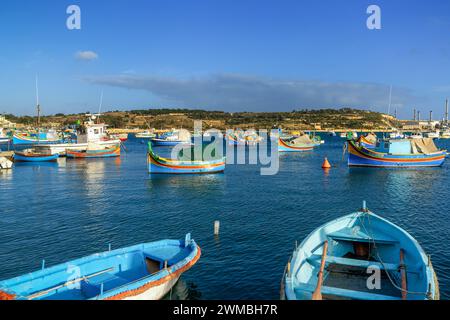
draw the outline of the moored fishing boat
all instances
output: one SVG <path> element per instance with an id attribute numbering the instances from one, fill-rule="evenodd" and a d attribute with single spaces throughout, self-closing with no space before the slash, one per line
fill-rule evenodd
<path id="1" fill-rule="evenodd" d="M 105 147 L 112 147 L 120 144 L 120 139 L 113 139 L 107 134 L 106 129 L 107 125 L 103 123 L 98 123 L 98 118 L 101 114 L 86 114 L 87 119 L 76 131 L 76 143 L 60 143 L 52 144 L 44 143 L 35 146 L 36 150 L 43 152 L 54 154 L 57 153 L 62 156 L 66 154 L 66 150 L 79 151 L 85 151 L 91 142 Z M 95 120 L 97 120 L 96 124 Z"/>
<path id="2" fill-rule="evenodd" d="M 62 142 L 60 138 L 56 134 L 52 133 L 47 133 L 29 134 L 27 133 L 23 134 L 19 134 L 15 133 L 12 140 L 14 145 L 24 145 L 47 144 L 57 144 Z"/>
<path id="3" fill-rule="evenodd" d="M 293 137 L 289 139 L 285 139 L 281 138 L 278 139 L 278 151 L 281 152 L 299 152 L 310 151 L 314 149 L 314 147 L 318 146 L 318 144 L 311 140 L 308 135 L 304 135 L 297 137 Z"/>
<path id="4" fill-rule="evenodd" d="M 112 157 L 116 157 L 120 156 L 120 145 L 109 147 L 108 145 L 107 147 L 101 146 L 89 147 L 85 150 L 81 151 L 73 150 L 69 150 L 71 149 L 66 150 L 66 157 L 71 158 L 99 158 Z"/>
<path id="5" fill-rule="evenodd" d="M 366 148 L 375 148 L 377 143 L 378 138 L 377 137 L 374 133 L 369 133 L 366 135 L 361 135 L 358 139 L 359 144 L 365 147 Z"/>
<path id="6" fill-rule="evenodd" d="M 189 132 L 185 130 L 174 130 L 172 131 L 164 134 L 157 138 L 150 138 L 151 143 L 155 146 L 175 146 L 181 144 L 191 144 L 191 137 Z"/>
<path id="7" fill-rule="evenodd" d="M 441 130 L 441 134 L 440 138 L 443 139 L 450 139 L 450 129 L 446 129 L 442 131 Z"/>
<path id="8" fill-rule="evenodd" d="M 438 139 L 439 137 L 440 139 L 440 130 L 436 130 L 433 132 L 429 132 L 425 133 L 425 137 Z"/>
<path id="9" fill-rule="evenodd" d="M 33 149 L 25 149 L 27 150 L 19 151 L 15 151 L 13 156 L 14 160 L 14 161 L 29 162 L 40 162 L 57 161 L 59 154 L 49 154 L 38 152 L 37 152 Z"/>
<path id="10" fill-rule="evenodd" d="M 150 131 L 143 131 L 145 132 L 136 133 L 135 136 L 137 138 L 148 139 L 157 137 L 156 136 L 156 134 Z"/>
<path id="11" fill-rule="evenodd" d="M 218 159 L 205 161 L 203 160 L 196 160 L 192 161 L 186 160 L 174 160 L 161 157 L 155 154 L 152 148 L 151 142 L 149 142 L 148 147 L 148 154 L 147 161 L 149 173 L 154 174 L 189 174 L 212 173 L 219 173 L 225 171 L 225 157 Z"/>
<path id="12" fill-rule="evenodd" d="M 228 134 L 226 139 L 227 139 L 229 145 L 245 145 L 246 143 L 245 139 L 241 138 L 242 137 L 237 136 L 234 134 Z"/>
<path id="13" fill-rule="evenodd" d="M 122 142 L 124 142 L 128 140 L 128 134 L 126 133 L 120 133 L 122 134 L 111 135 L 110 137 L 113 139 L 117 139 L 121 141 Z"/>
<path id="14" fill-rule="evenodd" d="M 359 300 L 418 300 L 439 299 L 439 285 L 431 261 L 419 244 L 410 234 L 398 226 L 371 212 L 366 208 L 364 203 L 362 209 L 354 213 L 332 220 L 313 231 L 295 250 L 286 268 L 282 283 L 282 297 L 292 300 L 352 299 Z M 379 286 L 368 286 L 373 283 L 370 278 L 378 272 Z"/>
<path id="15" fill-rule="evenodd" d="M 377 167 L 427 167 L 440 166 L 444 163 L 446 155 L 446 150 L 439 150 L 436 146 L 431 138 L 424 138 L 422 139 L 403 139 L 399 140 L 395 139 L 380 143 L 376 148 L 367 148 L 355 141 L 351 140 L 348 141 L 348 166 Z"/>
<path id="16" fill-rule="evenodd" d="M 180 276 L 197 262 L 201 254 L 201 249 L 188 233 L 184 240 L 165 240 L 140 244 L 115 250 L 99 253 L 48 268 L 38 271 L 0 282 L 0 300 L 157 300 L 165 296 L 177 282 Z"/>

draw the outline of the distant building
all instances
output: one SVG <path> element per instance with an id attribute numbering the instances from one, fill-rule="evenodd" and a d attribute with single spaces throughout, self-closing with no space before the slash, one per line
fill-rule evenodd
<path id="1" fill-rule="evenodd" d="M 0 116 L 0 128 L 12 128 L 16 126 L 16 124 L 11 122 L 12 121 L 7 120 L 4 116 Z"/>
<path id="2" fill-rule="evenodd" d="M 402 129 L 405 130 L 420 130 L 422 128 L 420 122 L 418 121 L 406 121 L 402 123 Z"/>

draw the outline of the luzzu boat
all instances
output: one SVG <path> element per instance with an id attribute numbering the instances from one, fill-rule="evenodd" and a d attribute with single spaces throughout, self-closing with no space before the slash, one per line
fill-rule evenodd
<path id="1" fill-rule="evenodd" d="M 395 139 L 384 142 L 378 143 L 376 148 L 367 148 L 355 141 L 348 140 L 348 166 L 378 167 L 429 167 L 440 166 L 444 163 L 447 151 L 438 149 L 431 138 L 424 138 L 422 139 L 403 139 L 399 140 Z"/>
<path id="2" fill-rule="evenodd" d="M 165 296 L 177 282 L 182 273 L 191 268 L 200 259 L 201 249 L 188 233 L 184 240 L 164 240 L 156 242 L 139 244 L 125 248 L 99 253 L 48 268 L 38 271 L 0 282 L 0 300 L 157 300 Z"/>
<path id="3" fill-rule="evenodd" d="M 286 268 L 282 284 L 282 297 L 291 300 L 353 299 L 358 300 L 418 300 L 439 299 L 439 285 L 429 257 L 414 238 L 403 229 L 366 209 L 365 203 L 360 211 L 333 220 L 325 224 L 314 231 L 296 248 Z"/>
<path id="4" fill-rule="evenodd" d="M 299 152 L 310 151 L 312 150 L 319 145 L 313 141 L 307 135 L 303 135 L 299 137 L 293 137 L 289 139 L 285 139 L 279 138 L 278 141 L 278 151 L 281 152 Z"/>
<path id="5" fill-rule="evenodd" d="M 211 173 L 217 173 L 225 171 L 225 157 L 216 160 L 204 161 L 193 161 L 177 160 L 167 159 L 159 156 L 154 153 L 151 142 L 149 142 L 148 147 L 148 167 L 149 173 L 154 174 L 188 174 Z"/>
<path id="6" fill-rule="evenodd" d="M 40 162 L 57 161 L 59 154 L 48 154 L 37 152 L 31 149 L 25 149 L 27 150 L 19 151 L 15 151 L 14 154 L 14 161 L 29 162 Z"/>
<path id="7" fill-rule="evenodd" d="M 245 139 L 241 138 L 238 136 L 234 134 L 228 134 L 227 136 L 228 144 L 231 145 L 245 145 L 246 143 Z"/>
<path id="8" fill-rule="evenodd" d="M 56 144 L 61 142 L 61 140 L 56 137 L 50 138 L 45 134 L 39 133 L 41 134 L 33 135 L 24 135 L 14 134 L 13 137 L 13 144 L 16 145 L 26 145 L 45 144 Z"/>
<path id="9" fill-rule="evenodd" d="M 360 136 L 357 141 L 358 141 L 360 145 L 366 148 L 370 148 L 371 149 L 376 147 L 377 143 L 377 136 L 373 133 L 369 133 L 369 134 Z"/>
<path id="10" fill-rule="evenodd" d="M 120 145 L 115 145 L 117 146 L 90 149 L 88 146 L 87 150 L 81 151 L 73 150 L 69 150 L 71 149 L 66 150 L 66 157 L 69 158 L 97 158 L 112 157 L 116 157 L 120 156 Z"/>

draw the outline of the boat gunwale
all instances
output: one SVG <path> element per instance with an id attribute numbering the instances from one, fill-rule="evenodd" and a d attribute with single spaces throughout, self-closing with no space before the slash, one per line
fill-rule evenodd
<path id="1" fill-rule="evenodd" d="M 298 261 L 298 268 L 296 268 L 296 272 L 292 269 L 294 266 L 293 262 L 297 262 L 300 251 L 311 238 L 321 230 L 343 220 L 348 220 L 353 221 L 360 218 L 361 216 L 368 215 L 369 217 L 373 217 L 400 231 L 413 246 L 419 254 L 421 260 L 417 262 L 415 266 L 425 267 L 422 273 L 426 278 L 427 287 L 428 286 L 433 283 L 434 287 L 434 297 L 439 297 L 439 287 L 435 285 L 438 283 L 437 276 L 427 255 L 423 248 L 415 238 L 403 228 L 384 218 L 370 211 L 365 212 L 363 211 L 358 211 L 342 216 L 327 222 L 318 227 L 308 234 L 298 247 L 293 252 L 288 262 L 291 264 L 291 274 L 285 277 L 285 294 L 288 298 L 288 290 L 295 292 L 294 282 L 297 277 L 297 274 L 303 265 L 311 255 L 307 256 L 308 252 L 303 250 L 304 254 L 301 260 Z M 313 249 L 315 250 L 323 245 L 323 243 L 321 243 Z"/>
<path id="2" fill-rule="evenodd" d="M 98 252 L 66 262 L 60 263 L 44 269 L 34 271 L 8 279 L 0 280 L 0 294 L 2 293 L 13 296 L 15 300 L 29 300 L 26 298 L 36 293 L 27 293 L 27 296 L 20 295 L 11 290 L 8 290 L 6 284 L 17 285 L 28 282 L 41 277 L 46 277 L 64 271 L 69 266 L 79 266 L 97 260 L 106 259 L 123 254 L 135 252 L 144 252 L 144 248 L 150 245 L 150 249 L 169 246 L 175 246 L 187 248 L 192 248 L 186 257 L 167 268 L 141 278 L 129 282 L 109 290 L 91 298 L 85 300 L 111 299 L 116 296 L 152 283 L 170 277 L 181 269 L 180 273 L 185 271 L 198 261 L 201 254 L 201 249 L 193 238 L 186 247 L 182 240 L 166 239 L 157 241 L 138 244 L 109 251 Z M 132 285 L 130 289 L 122 292 L 114 293 L 119 289 Z M 187 269 L 183 269 L 187 265 L 189 265 Z M 166 275 L 162 274 L 166 271 Z"/>

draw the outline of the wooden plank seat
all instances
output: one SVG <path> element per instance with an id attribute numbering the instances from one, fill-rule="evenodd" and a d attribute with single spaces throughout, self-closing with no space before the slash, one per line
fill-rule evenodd
<path id="1" fill-rule="evenodd" d="M 321 291 L 322 295 L 327 296 L 335 296 L 349 299 L 360 300 L 401 300 L 401 298 L 397 297 L 379 294 L 375 293 L 365 292 L 358 291 L 326 286 L 322 286 Z M 315 290 L 315 285 L 307 284 L 296 285 L 295 291 L 300 293 L 301 291 L 311 293 Z"/>
<path id="2" fill-rule="evenodd" d="M 365 269 L 371 266 L 376 266 L 381 270 L 394 271 L 398 271 L 399 267 L 399 264 L 385 263 L 383 264 L 379 262 L 374 261 L 354 259 L 346 258 L 331 256 L 327 256 L 326 261 L 327 264 L 335 264 L 351 266 L 365 268 Z M 321 257 L 320 255 L 313 255 L 306 259 L 310 263 L 314 265 L 319 265 Z"/>
<path id="3" fill-rule="evenodd" d="M 381 235 L 377 235 L 373 238 L 366 233 L 361 230 L 354 232 L 350 231 L 350 229 L 345 229 L 347 230 L 342 230 L 334 232 L 329 234 L 328 237 L 335 240 L 338 240 L 354 242 L 373 243 L 385 245 L 395 245 L 399 243 L 396 239 Z"/>

